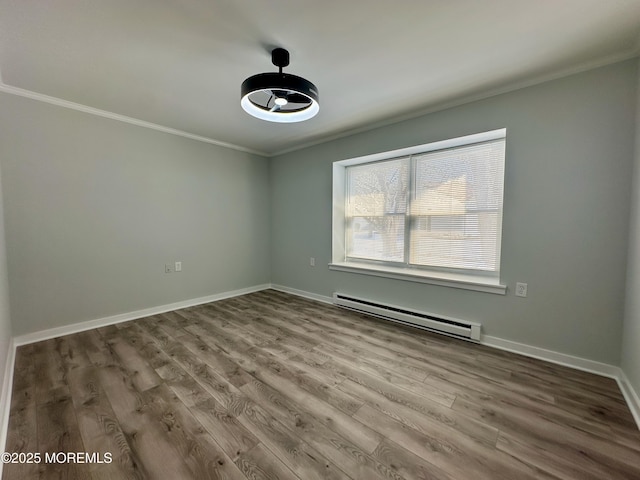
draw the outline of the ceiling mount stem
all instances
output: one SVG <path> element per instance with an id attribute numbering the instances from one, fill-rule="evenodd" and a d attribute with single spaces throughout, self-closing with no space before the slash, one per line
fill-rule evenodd
<path id="1" fill-rule="evenodd" d="M 290 56 L 289 52 L 285 49 L 281 48 L 275 48 L 272 52 L 272 63 L 276 66 L 280 68 L 280 73 L 282 73 L 282 68 L 288 66 L 290 62 Z"/>

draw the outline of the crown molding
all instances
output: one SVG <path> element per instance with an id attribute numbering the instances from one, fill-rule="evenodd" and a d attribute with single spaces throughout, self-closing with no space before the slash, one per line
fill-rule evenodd
<path id="1" fill-rule="evenodd" d="M 422 109 L 406 114 L 389 118 L 360 127 L 343 131 L 337 134 L 325 137 L 267 154 L 270 158 L 290 153 L 321 144 L 373 130 L 449 109 L 533 86 L 609 65 L 625 61 L 640 56 L 640 36 L 637 44 L 633 49 L 621 53 L 612 55 L 553 73 L 539 76 L 475 94 L 460 97 L 447 102 L 434 104 Z"/>
<path id="2" fill-rule="evenodd" d="M 73 102 L 5 84 L 0 75 L 0 92 L 11 94 L 54 105 L 125 123 L 162 132 L 221 147 L 265 157 L 271 156 L 268 153 L 217 140 L 212 138 L 198 135 L 146 121 Z"/>
<path id="3" fill-rule="evenodd" d="M 431 105 L 425 108 L 406 114 L 389 118 L 359 127 L 348 129 L 337 134 L 326 136 L 273 152 L 260 151 L 202 136 L 176 129 L 96 108 L 5 84 L 0 70 L 0 92 L 16 95 L 94 115 L 210 144 L 268 158 L 275 157 L 350 136 L 366 132 L 441 111 L 497 96 L 605 66 L 639 57 L 640 53 L 640 35 L 633 48 L 624 52 L 601 58 L 553 73 L 536 77 L 497 88 L 488 90 L 482 93 L 464 96 L 450 101 Z"/>

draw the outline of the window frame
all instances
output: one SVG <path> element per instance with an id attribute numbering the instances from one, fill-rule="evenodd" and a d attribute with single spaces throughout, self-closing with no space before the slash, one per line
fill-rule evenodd
<path id="1" fill-rule="evenodd" d="M 497 262 L 498 268 L 495 272 L 480 270 L 414 265 L 410 263 L 410 250 L 407 245 L 410 241 L 411 218 L 410 207 L 411 197 L 415 190 L 415 176 L 413 172 L 417 155 L 499 140 L 506 140 L 506 127 L 486 132 L 390 151 L 333 162 L 333 214 L 332 237 L 332 262 L 328 265 L 331 270 L 342 271 L 461 288 L 506 295 L 506 286 L 500 283 L 500 257 L 502 246 L 502 216 L 504 209 L 504 202 L 499 213 L 499 227 L 497 231 Z M 352 257 L 348 257 L 347 222 L 346 202 L 348 195 L 348 167 L 363 164 L 370 164 L 404 158 L 409 160 L 410 176 L 405 225 L 405 262 L 398 262 Z"/>

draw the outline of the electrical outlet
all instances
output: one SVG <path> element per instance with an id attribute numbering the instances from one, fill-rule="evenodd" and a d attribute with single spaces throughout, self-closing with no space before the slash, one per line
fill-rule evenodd
<path id="1" fill-rule="evenodd" d="M 172 271 L 172 265 L 170 264 L 165 264 L 165 273 L 172 273 L 173 269 Z"/>
<path id="2" fill-rule="evenodd" d="M 175 272 L 181 272 L 182 270 L 182 263 L 181 261 L 177 261 L 176 263 L 175 261 Z"/>
<path id="3" fill-rule="evenodd" d="M 310 266 L 315 267 L 315 259 L 314 257 L 310 257 Z"/>
<path id="4" fill-rule="evenodd" d="M 521 297 L 527 297 L 527 290 L 528 286 L 527 283 L 523 283 L 517 282 L 516 285 L 515 291 L 515 295 Z"/>

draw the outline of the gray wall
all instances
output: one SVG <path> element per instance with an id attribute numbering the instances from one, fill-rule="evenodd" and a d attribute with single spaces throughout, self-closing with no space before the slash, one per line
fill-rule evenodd
<path id="1" fill-rule="evenodd" d="M 11 95 L 0 94 L 0 155 L 3 179 L 11 313 L 14 335 L 22 334 L 262 284 L 270 282 L 269 243 L 269 162 L 263 158 Z M 164 263 L 183 261 L 182 273 L 164 274 Z"/>
<path id="2" fill-rule="evenodd" d="M 6 246 L 3 209 L 2 194 L 2 180 L 0 177 L 0 391 L 5 380 L 4 376 L 9 352 L 9 347 L 12 335 L 12 330 L 10 320 L 9 294 L 7 264 L 6 257 Z M 0 412 L 0 421 L 2 421 L 2 414 L 5 412 Z M 1 422 L 0 425 L 5 425 Z"/>
<path id="3" fill-rule="evenodd" d="M 272 204 L 272 283 L 327 296 L 339 291 L 432 312 L 482 322 L 485 334 L 616 365 L 620 362 L 625 283 L 625 275 L 635 120 L 636 60 L 597 69 L 326 143 L 271 159 Z M 502 280 L 510 287 L 507 296 L 503 296 L 327 270 L 331 255 L 331 166 L 334 161 L 503 127 L 508 128 L 502 260 Z M 515 281 L 528 282 L 528 298 L 513 297 Z M 316 267 L 309 267 L 309 257 L 316 257 Z"/>
<path id="4" fill-rule="evenodd" d="M 629 249 L 629 254 L 627 270 L 627 288 L 625 317 L 623 334 L 622 367 L 636 393 L 640 396 L 640 74 L 638 80 L 638 99 L 637 103 L 638 109 L 636 124 L 636 134 L 635 167 L 633 177 L 633 191 L 631 207 Z"/>

